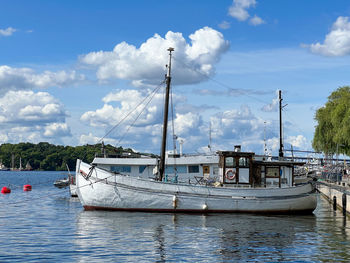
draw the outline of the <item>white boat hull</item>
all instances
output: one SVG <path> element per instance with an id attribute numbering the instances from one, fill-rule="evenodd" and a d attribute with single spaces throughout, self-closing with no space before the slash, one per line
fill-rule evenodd
<path id="1" fill-rule="evenodd" d="M 70 189 L 69 187 L 70 191 L 70 195 L 73 197 L 78 197 L 77 192 L 77 188 L 76 184 L 72 184 L 72 183 L 69 185 Z"/>
<path id="2" fill-rule="evenodd" d="M 317 202 L 316 195 L 312 193 L 313 189 L 313 185 L 309 184 L 296 187 L 280 188 L 247 188 L 225 187 L 215 187 L 187 184 L 176 184 L 143 179 L 117 174 L 91 166 L 78 160 L 77 163 L 76 175 L 77 193 L 82 204 L 86 210 L 116 210 L 139 211 L 166 212 L 195 212 L 199 213 L 220 212 L 243 212 L 266 213 L 310 213 L 316 208 Z"/>

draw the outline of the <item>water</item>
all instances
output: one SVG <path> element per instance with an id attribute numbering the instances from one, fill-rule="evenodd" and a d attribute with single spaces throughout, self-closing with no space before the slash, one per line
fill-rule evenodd
<path id="1" fill-rule="evenodd" d="M 53 186 L 54 180 L 66 176 L 60 172 L 0 172 L 0 187 L 11 184 L 12 193 L 8 195 L 0 195 L 0 262 L 350 262 L 350 218 L 344 218 L 340 211 L 333 211 L 331 205 L 322 198 L 319 198 L 319 206 L 312 216 L 268 216 L 245 214 L 221 214 L 203 215 L 139 213 L 92 211 L 84 211 L 77 198 L 71 198 L 67 189 L 58 189 Z M 33 184 L 33 192 L 22 192 L 25 183 Z"/>

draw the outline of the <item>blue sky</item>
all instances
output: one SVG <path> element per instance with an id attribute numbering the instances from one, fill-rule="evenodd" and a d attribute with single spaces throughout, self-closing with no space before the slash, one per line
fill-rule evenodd
<path id="1" fill-rule="evenodd" d="M 56 144 L 77 145 L 97 142 L 163 80 L 168 57 L 166 49 L 171 45 L 175 47 L 173 65 L 173 94 L 175 135 L 184 142 L 184 152 L 202 152 L 208 150 L 209 130 L 211 126 L 212 150 L 227 150 L 240 143 L 244 150 L 262 153 L 265 138 L 270 152 L 276 154 L 278 150 L 278 133 L 277 90 L 282 89 L 285 107 L 283 115 L 285 148 L 311 149 L 315 123 L 313 118 L 316 110 L 323 105 L 332 91 L 350 83 L 350 3 L 346 1 L 289 1 L 238 0 L 230 1 L 133 1 L 45 1 L 1 0 L 0 18 L 0 143 L 36 142 L 45 141 Z M 106 137 L 104 142 L 141 151 L 158 153 L 160 148 L 163 95 L 162 88 L 142 113 L 137 110 Z"/>

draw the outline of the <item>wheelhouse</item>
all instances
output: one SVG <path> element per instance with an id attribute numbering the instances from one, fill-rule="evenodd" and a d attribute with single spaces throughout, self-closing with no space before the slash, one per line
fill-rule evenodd
<path id="1" fill-rule="evenodd" d="M 220 183 L 227 186 L 232 186 L 236 185 L 250 187 L 267 187 L 271 188 L 278 187 L 289 187 L 294 185 L 294 165 L 304 165 L 300 162 L 286 161 L 267 161 L 262 158 L 257 157 L 254 153 L 250 152 L 230 151 L 219 151 L 219 175 Z"/>

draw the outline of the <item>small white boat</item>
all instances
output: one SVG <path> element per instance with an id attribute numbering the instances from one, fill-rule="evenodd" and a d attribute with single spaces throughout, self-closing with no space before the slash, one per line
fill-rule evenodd
<path id="1" fill-rule="evenodd" d="M 77 189 L 76 183 L 75 176 L 74 174 L 71 174 L 70 170 L 68 165 L 66 163 L 66 165 L 68 172 L 69 185 L 69 189 L 71 197 L 78 197 L 76 189 Z"/>
<path id="2" fill-rule="evenodd" d="M 165 155 L 165 150 L 170 82 L 171 56 L 172 48 L 170 48 L 168 72 L 166 77 L 167 89 L 165 103 L 161 159 L 140 156 L 136 158 L 95 158 L 91 164 L 85 163 L 78 159 L 76 165 L 76 176 L 77 194 L 85 210 L 110 210 L 133 211 L 166 212 L 195 212 L 199 213 L 220 212 L 289 213 L 310 213 L 316 208 L 317 202 L 314 185 L 310 183 L 295 185 L 294 176 L 294 166 L 304 164 L 291 161 L 286 161 L 282 159 L 278 161 L 267 161 L 262 158 L 257 158 L 253 152 L 241 152 L 239 146 L 233 151 L 221 151 L 211 155 L 175 155 L 171 157 Z"/>
<path id="3" fill-rule="evenodd" d="M 78 197 L 77 192 L 77 187 L 75 183 L 75 178 L 73 177 L 70 178 L 69 188 L 71 197 Z"/>
<path id="4" fill-rule="evenodd" d="M 54 186 L 60 188 L 64 188 L 68 186 L 69 186 L 69 179 L 67 178 L 63 178 L 65 179 L 60 179 L 55 181 L 54 184 Z"/>
<path id="5" fill-rule="evenodd" d="M 2 159 L 0 162 L 0 171 L 9 171 L 10 169 L 5 166 L 2 162 Z"/>

